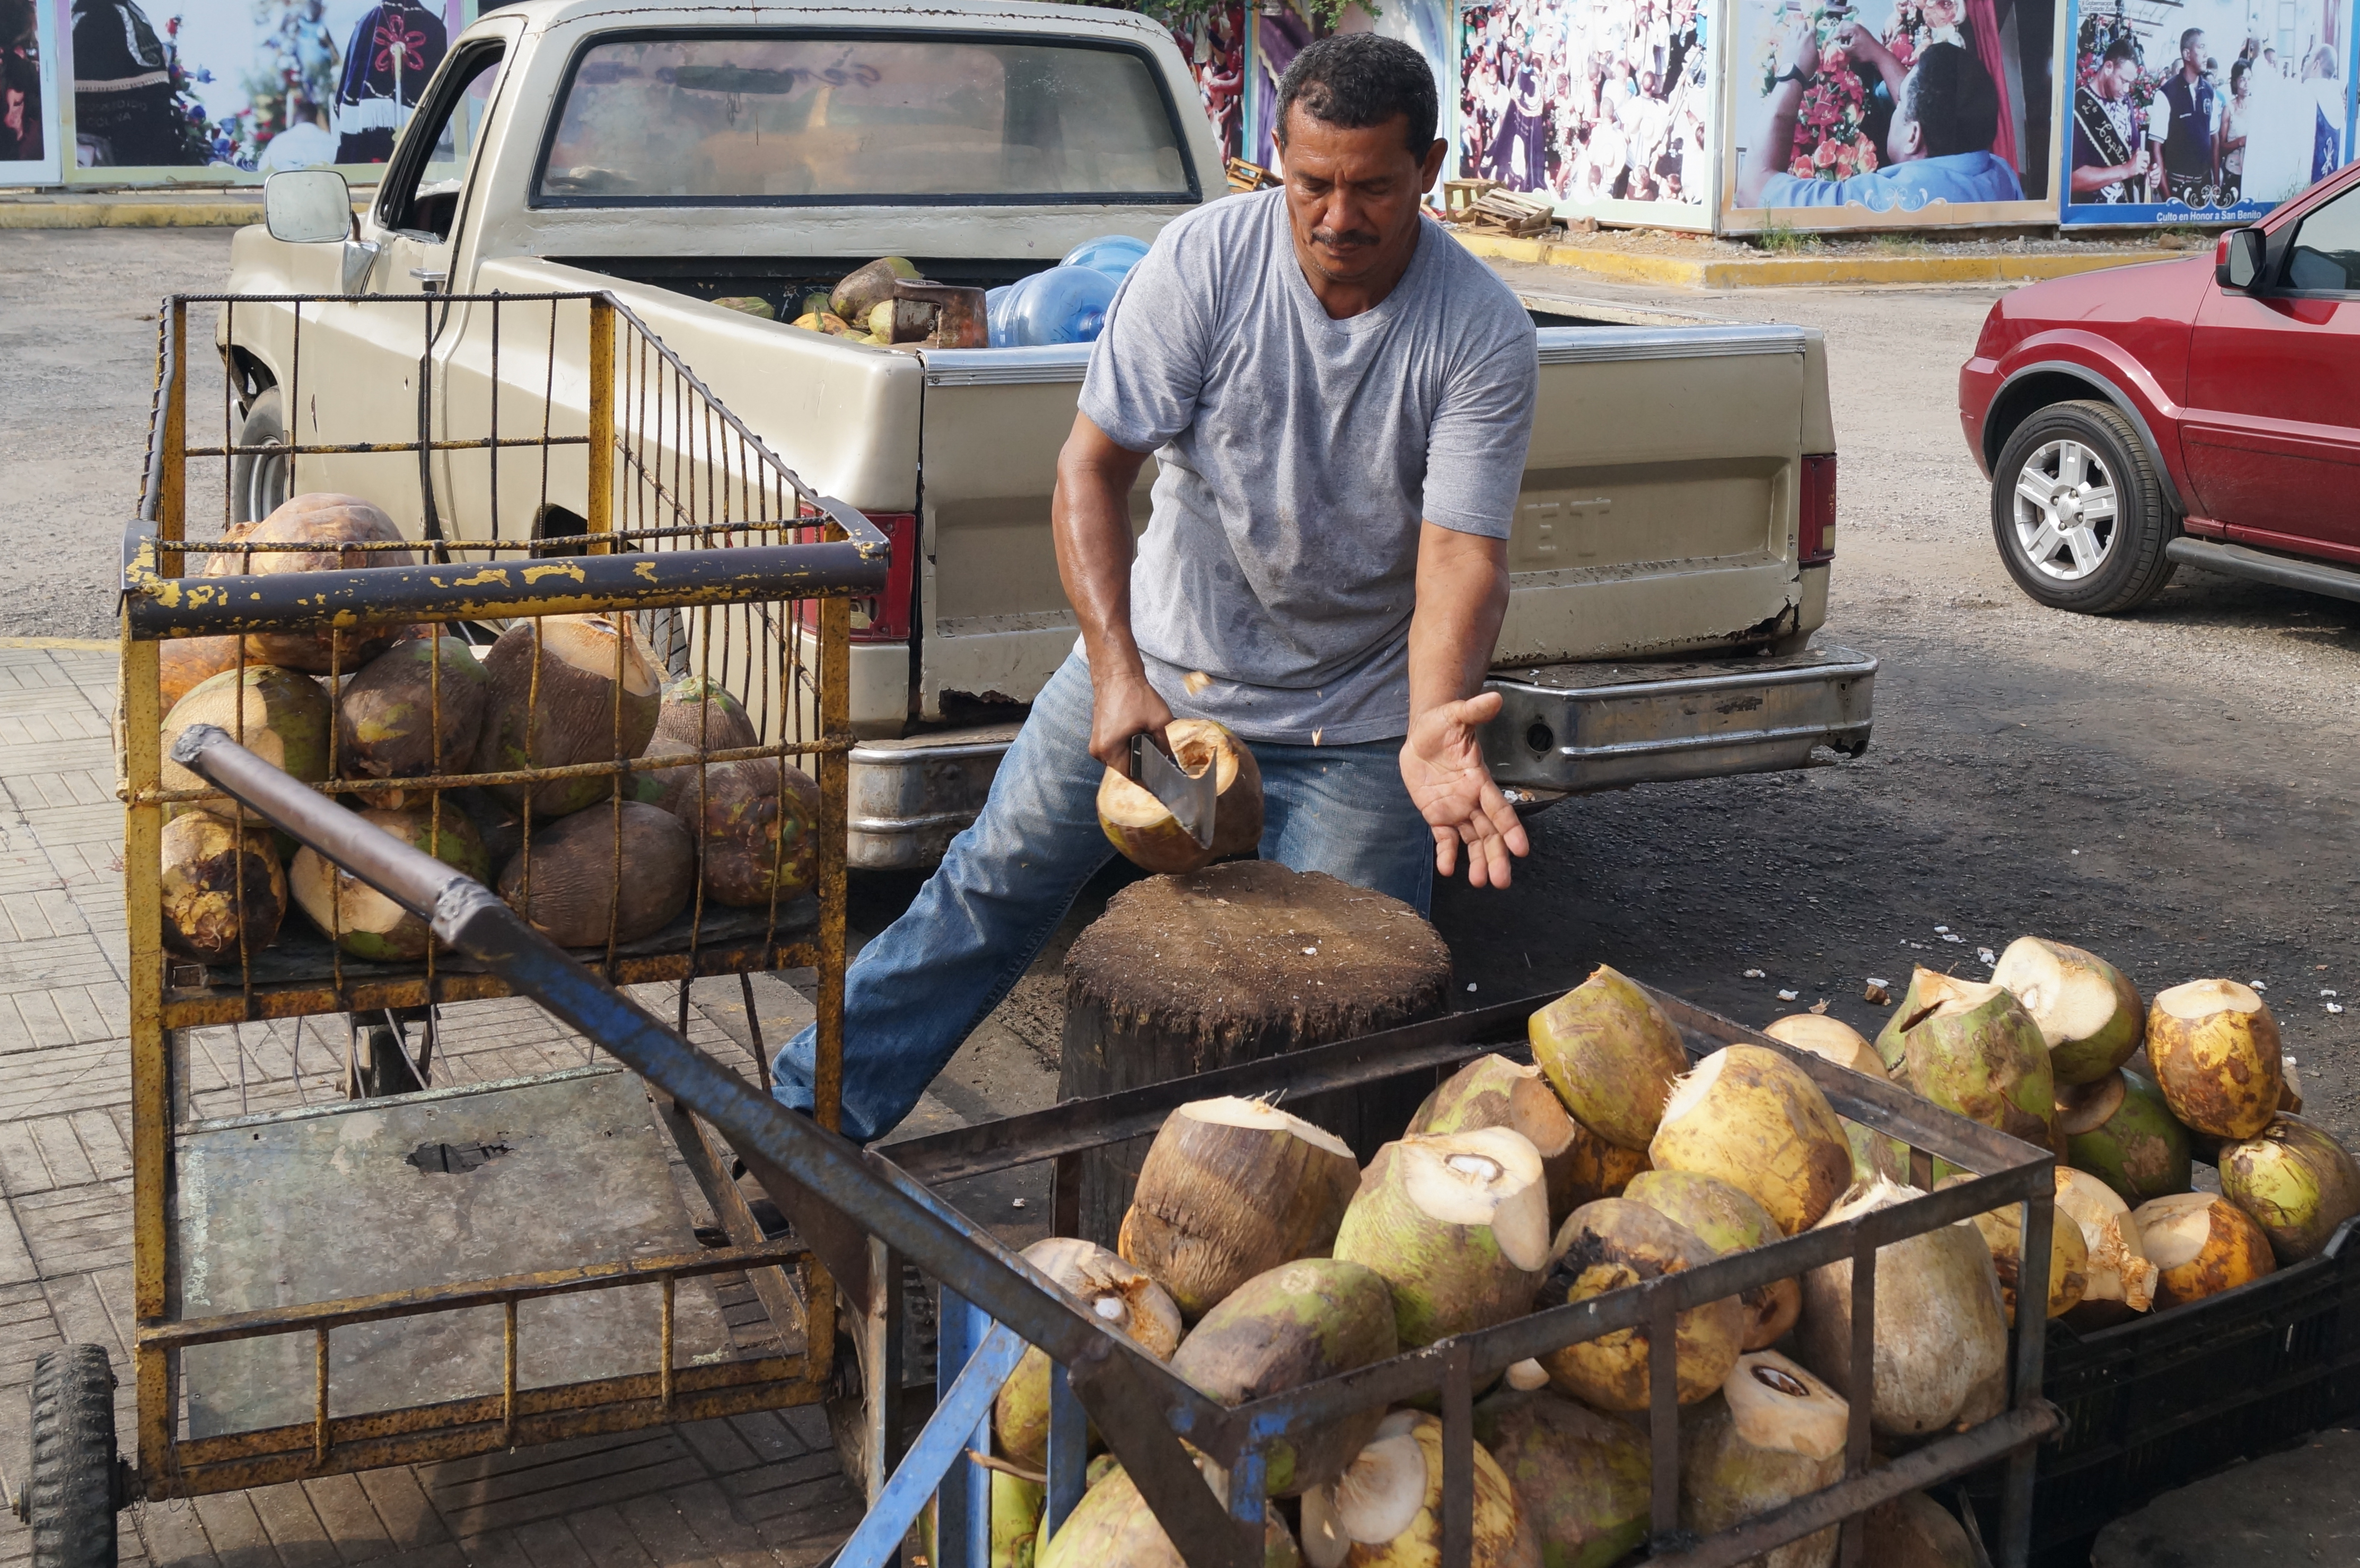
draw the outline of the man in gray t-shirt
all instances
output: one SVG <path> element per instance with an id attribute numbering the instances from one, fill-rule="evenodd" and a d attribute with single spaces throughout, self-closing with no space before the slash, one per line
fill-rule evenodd
<path id="1" fill-rule="evenodd" d="M 847 975 L 843 1130 L 863 1141 L 888 1132 L 1040 953 L 1081 886 L 1110 855 L 1094 809 L 1103 764 L 1125 768 L 1133 735 L 1162 736 L 1175 714 L 1221 720 L 1251 747 L 1264 783 L 1262 856 L 1393 895 L 1426 909 L 1433 878 L 1464 863 L 1472 886 L 1504 886 L 1527 837 L 1482 763 L 1477 732 L 1500 706 L 1482 688 L 1508 599 L 1505 546 L 1524 467 L 1537 371 L 1532 321 L 1507 287 L 1420 212 L 1444 158 L 1431 69 L 1409 45 L 1363 33 L 1315 42 L 1298 54 L 1278 93 L 1284 191 L 1216 201 L 1172 223 L 1124 282 L 1096 347 L 1059 468 L 1052 515 L 1061 578 L 1081 629 L 1079 647 L 1042 691 L 996 777 L 988 803 L 903 916 L 866 948 Z M 812 1106 L 813 1031 L 780 1052 L 777 1094 L 791 1107 Z M 1134 541 L 1128 498 L 1149 454 L 1158 462 L 1150 528 Z"/>

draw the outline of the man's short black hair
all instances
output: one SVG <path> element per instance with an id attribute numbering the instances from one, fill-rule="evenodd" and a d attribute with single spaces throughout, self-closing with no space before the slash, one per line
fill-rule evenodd
<path id="1" fill-rule="evenodd" d="M 1994 83 L 1979 61 L 1961 46 L 1945 41 L 1930 44 L 1921 50 L 1907 80 L 1906 113 L 1919 125 L 1928 157 L 1939 157 L 1990 148 L 1998 129 L 1998 98 Z"/>
<path id="2" fill-rule="evenodd" d="M 2204 29 L 2201 27 L 2190 27 L 2182 33 L 2180 42 L 2180 50 L 2184 52 L 2193 46 L 2194 41 L 2204 37 Z"/>
<path id="3" fill-rule="evenodd" d="M 2126 37 L 2118 38 L 2107 48 L 2103 58 L 2103 63 L 2108 65 L 2123 60 L 2136 61 L 2139 50 L 2133 40 Z"/>
<path id="4" fill-rule="evenodd" d="M 1276 139 L 1284 147 L 1291 109 L 1298 104 L 1307 115 L 1344 130 L 1382 125 L 1397 115 L 1406 116 L 1406 145 L 1413 155 L 1423 157 L 1434 140 L 1439 112 L 1432 67 L 1415 49 L 1403 41 L 1367 32 L 1329 37 L 1312 42 L 1297 54 L 1279 84 Z"/>

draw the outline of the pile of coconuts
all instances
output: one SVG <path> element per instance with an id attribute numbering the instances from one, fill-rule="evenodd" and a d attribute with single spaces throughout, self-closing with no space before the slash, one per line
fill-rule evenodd
<path id="1" fill-rule="evenodd" d="M 402 625 L 169 641 L 159 648 L 164 789 L 201 790 L 203 781 L 169 760 L 170 746 L 192 725 L 214 724 L 298 780 L 377 780 L 384 787 L 335 797 L 377 826 L 489 886 L 561 945 L 593 948 L 653 935 L 683 912 L 699 886 L 710 903 L 758 909 L 800 898 L 815 876 L 817 786 L 791 762 L 774 757 L 696 765 L 698 756 L 761 745 L 747 711 L 719 683 L 691 675 L 663 686 L 653 656 L 627 618 L 592 614 L 517 622 L 488 646 L 474 646 L 438 626 Z M 207 963 L 236 963 L 275 942 L 290 902 L 351 956 L 392 964 L 423 959 L 433 941 L 427 925 L 308 848 L 295 846 L 216 795 L 167 806 L 161 854 L 163 939 L 170 951 Z M 312 492 L 292 497 L 261 522 L 235 525 L 224 542 L 305 546 L 300 550 L 209 552 L 208 575 L 409 564 L 408 551 L 355 548 L 402 539 L 386 513 L 357 496 Z M 401 780 L 608 762 L 617 756 L 661 763 L 621 775 L 595 775 L 453 790 L 402 787 Z"/>
<path id="2" fill-rule="evenodd" d="M 1530 1019 L 1531 1063 L 1488 1054 L 1453 1073 L 1363 1169 L 1336 1136 L 1265 1101 L 1218 1097 L 1172 1111 L 1144 1157 L 1114 1251 L 1064 1237 L 1037 1243 L 1026 1256 L 1065 1290 L 1207 1397 L 1232 1408 L 1540 1310 L 1579 1301 L 1920 1194 L 1880 1178 L 1859 1181 L 1846 1127 L 1802 1066 L 1767 1046 L 1734 1043 L 1691 1066 L 1675 1026 L 1640 986 L 1606 967 Z M 1689 1310 L 1676 1323 L 1684 1527 L 1717 1531 L 1840 1479 L 1852 1397 L 1872 1399 L 1879 1441 L 1904 1446 L 2000 1410 L 2008 1332 L 1992 1250 L 1976 1225 L 1962 1223 L 1884 1248 L 1878 1274 L 1874 1388 L 1847 1391 L 1851 1309 L 1848 1263 Z M 1651 1521 L 1648 1335 L 1626 1329 L 1506 1369 L 1475 1405 L 1473 1568 L 1612 1564 L 1644 1543 Z M 1439 1561 L 1442 1427 L 1426 1410 L 1362 1411 L 1265 1449 L 1270 1505 L 1265 1562 L 1325 1568 L 1425 1568 Z M 1049 1364 L 1033 1351 L 1000 1391 L 993 1418 L 993 1568 L 1177 1568 L 1181 1559 L 1113 1459 L 1095 1460 L 1083 1502 L 1053 1537 L 1043 1528 Z M 1881 1568 L 1947 1568 L 1973 1561 L 1963 1530 L 1937 1503 L 1912 1493 L 1871 1520 Z M 1827 1568 L 1838 1550 L 1832 1528 L 1760 1560 L 1779 1568 Z M 1227 1478 L 1207 1459 L 1199 1466 L 1218 1492 Z"/>

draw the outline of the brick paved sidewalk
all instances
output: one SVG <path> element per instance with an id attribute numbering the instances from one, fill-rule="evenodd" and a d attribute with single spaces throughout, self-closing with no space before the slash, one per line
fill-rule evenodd
<path id="1" fill-rule="evenodd" d="M 58 1343 L 93 1341 L 108 1346 L 119 1377 L 117 1431 L 133 1432 L 129 1361 L 132 1233 L 129 1204 L 127 1016 L 119 806 L 110 735 L 115 659 L 112 651 L 0 646 L 0 1184 L 8 1214 L 0 1228 L 0 1475 L 12 1500 L 27 1472 L 29 1380 L 35 1357 Z M 222 1568 L 320 1568 L 366 1562 L 499 1568 L 606 1568 L 711 1563 L 800 1568 L 830 1553 L 859 1516 L 815 1409 L 594 1439 L 466 1461 L 399 1468 L 135 1508 L 120 1516 L 120 1553 L 126 1565 L 220 1564 Z M 267 1110 L 333 1094 L 344 1039 L 339 1020 L 315 1019 L 300 1032 L 289 1024 L 203 1031 L 191 1053 L 193 1108 L 200 1116 Z M 580 1063 L 585 1048 L 525 1002 L 476 1003 L 446 1029 L 437 1083 L 473 1081 Z M 699 985 L 692 1038 L 749 1070 L 735 984 Z M 766 1037 L 781 1038 L 801 998 L 767 979 L 758 992 Z M 0 1568 L 29 1559 L 29 1535 L 10 1512 L 0 1516 Z M 734 1328 L 747 1322 L 746 1301 L 718 1291 Z"/>

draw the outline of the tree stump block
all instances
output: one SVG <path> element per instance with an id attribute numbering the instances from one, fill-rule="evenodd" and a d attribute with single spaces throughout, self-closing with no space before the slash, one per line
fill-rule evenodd
<path id="1" fill-rule="evenodd" d="M 1418 1021 L 1446 1012 L 1451 969 L 1448 950 L 1430 925 L 1403 901 L 1317 873 L 1300 874 L 1274 862 L 1239 861 L 1133 884 L 1075 942 L 1065 961 L 1066 1001 L 1059 1097 L 1085 1097 L 1177 1078 Z M 1401 1132 L 1432 1083 L 1412 1080 L 1284 1101 L 1283 1107 L 1342 1138 L 1363 1162 Z M 1152 1138 L 1142 1136 L 1083 1155 L 1078 1235 L 1113 1247 Z"/>

